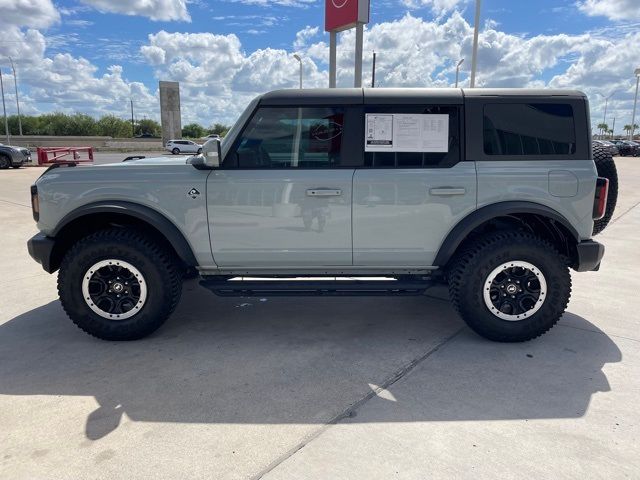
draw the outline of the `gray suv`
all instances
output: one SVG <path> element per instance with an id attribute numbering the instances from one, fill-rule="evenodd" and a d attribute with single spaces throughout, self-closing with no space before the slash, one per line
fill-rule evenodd
<path id="1" fill-rule="evenodd" d="M 17 147 L 5 145 L 0 143 L 0 169 L 7 169 L 11 167 L 16 168 L 20 168 L 25 162 L 29 162 L 31 159 L 31 152 L 29 149 L 22 147 Z"/>
<path id="2" fill-rule="evenodd" d="M 29 254 L 49 273 L 59 270 L 58 285 L 62 306 L 77 326 L 94 336 L 109 340 L 137 340 L 160 328 L 179 302 L 183 277 L 198 274 L 202 286 L 221 296 L 326 295 L 421 295 L 434 283 L 447 282 L 453 306 L 472 329 L 488 339 L 505 342 L 526 341 L 545 333 L 559 320 L 569 301 L 571 286 L 570 268 L 580 272 L 598 270 L 605 248 L 591 237 L 605 227 L 615 205 L 616 188 L 615 165 L 606 151 L 592 148 L 588 101 L 583 93 L 572 91 L 486 89 L 320 89 L 273 91 L 253 100 L 222 142 L 212 138 L 203 147 L 203 153 L 186 159 L 141 159 L 113 165 L 49 168 L 32 187 L 33 214 L 41 232 L 28 241 Z"/>

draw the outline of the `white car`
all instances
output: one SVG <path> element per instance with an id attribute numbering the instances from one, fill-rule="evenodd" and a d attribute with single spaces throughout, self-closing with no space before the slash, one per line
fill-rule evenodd
<path id="1" fill-rule="evenodd" d="M 173 154 L 188 153 L 193 153 L 200 154 L 202 151 L 202 145 L 192 141 L 188 140 L 169 140 L 166 145 L 165 149 Z"/>

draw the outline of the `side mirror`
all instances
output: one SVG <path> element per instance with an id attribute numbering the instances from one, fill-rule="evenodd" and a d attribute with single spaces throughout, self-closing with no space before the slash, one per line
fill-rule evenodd
<path id="1" fill-rule="evenodd" d="M 202 154 L 204 158 L 204 165 L 210 168 L 217 168 L 220 166 L 221 156 L 221 152 L 220 139 L 212 138 L 206 142 L 203 146 L 202 150 Z"/>

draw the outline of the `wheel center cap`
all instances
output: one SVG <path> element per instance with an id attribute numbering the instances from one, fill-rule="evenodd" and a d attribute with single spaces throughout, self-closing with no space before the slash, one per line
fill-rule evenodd
<path id="1" fill-rule="evenodd" d="M 516 293 L 518 289 L 516 285 L 514 284 L 509 284 L 506 288 L 507 293 L 511 294 L 515 294 Z"/>
<path id="2" fill-rule="evenodd" d="M 122 283 L 117 282 L 112 285 L 112 290 L 117 293 L 119 293 L 123 291 L 124 287 Z"/>

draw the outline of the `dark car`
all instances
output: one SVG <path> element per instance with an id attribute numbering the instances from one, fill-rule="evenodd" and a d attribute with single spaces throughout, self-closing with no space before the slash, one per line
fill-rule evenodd
<path id="1" fill-rule="evenodd" d="M 615 140 L 611 142 L 618 148 L 620 156 L 638 156 L 640 153 L 640 147 L 637 143 L 629 141 L 623 140 Z"/>
<path id="2" fill-rule="evenodd" d="M 143 134 L 136 135 L 135 138 L 159 138 L 150 133 L 141 133 Z"/>
<path id="3" fill-rule="evenodd" d="M 603 140 L 593 140 L 593 144 L 601 146 L 613 156 L 617 156 L 619 155 L 619 151 L 615 144 L 609 141 Z"/>

